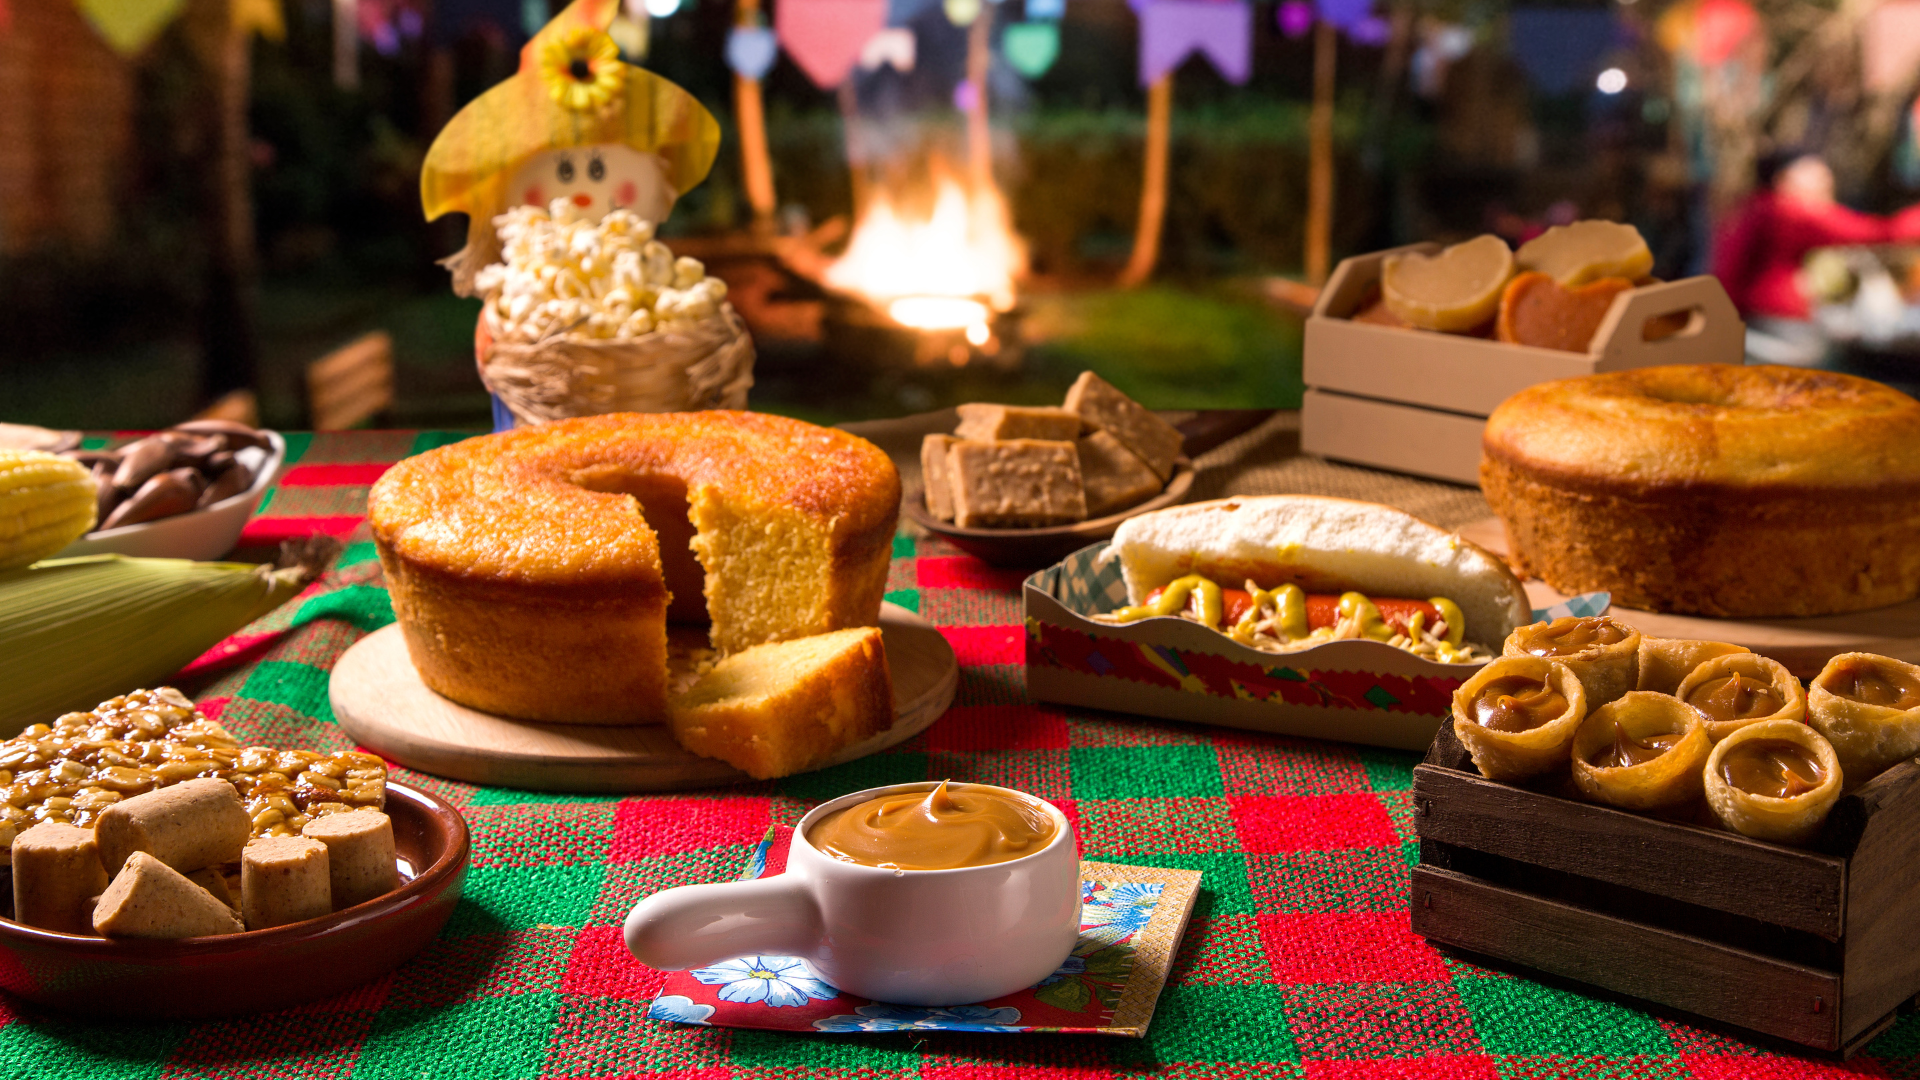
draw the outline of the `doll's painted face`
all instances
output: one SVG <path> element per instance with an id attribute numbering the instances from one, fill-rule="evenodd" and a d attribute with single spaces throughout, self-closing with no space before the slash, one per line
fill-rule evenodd
<path id="1" fill-rule="evenodd" d="M 644 220 L 658 224 L 666 217 L 678 195 L 667 181 L 665 162 L 659 155 L 641 152 L 619 142 L 545 151 L 529 160 L 516 172 L 507 192 L 514 203 L 546 207 L 555 198 L 569 198 L 595 222 L 613 207 L 626 208 Z"/>

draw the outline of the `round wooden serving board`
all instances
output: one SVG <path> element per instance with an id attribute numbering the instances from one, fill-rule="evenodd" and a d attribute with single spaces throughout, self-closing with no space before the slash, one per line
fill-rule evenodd
<path id="1" fill-rule="evenodd" d="M 682 748 L 665 725 L 626 727 L 544 724 L 503 718 L 457 705 L 424 686 L 411 662 L 400 626 L 390 625 L 362 639 L 344 653 L 334 667 L 329 686 L 332 708 L 341 726 L 362 745 L 412 769 L 474 783 L 527 790 L 595 792 L 665 791 L 746 782 L 751 779 L 724 762 L 695 755 Z M 821 767 L 841 764 L 899 744 L 926 729 L 948 709 L 957 685 L 957 662 L 950 644 L 928 621 L 889 602 L 881 607 L 881 628 L 893 685 L 896 720 L 891 729 L 830 757 Z"/>
<path id="2" fill-rule="evenodd" d="M 1855 651 L 1870 652 L 1920 664 L 1920 599 L 1879 609 L 1831 616 L 1742 620 L 1650 612 L 1614 606 L 1609 614 L 1646 634 L 1666 638 L 1725 641 L 1775 659 L 1803 680 L 1813 678 L 1833 655 Z M 1459 528 L 1459 535 L 1503 557 L 1509 552 L 1504 527 L 1498 518 L 1488 518 Z M 1534 609 L 1542 609 L 1567 598 L 1540 580 L 1527 580 L 1524 584 Z"/>

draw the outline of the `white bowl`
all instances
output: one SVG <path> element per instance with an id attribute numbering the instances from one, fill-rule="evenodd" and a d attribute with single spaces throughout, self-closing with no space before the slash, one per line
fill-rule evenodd
<path id="1" fill-rule="evenodd" d="M 256 471 L 250 488 L 205 508 L 152 521 L 89 533 L 51 557 L 58 558 L 103 554 L 117 554 L 139 557 L 170 557 L 204 561 L 217 560 L 234 549 L 247 522 L 284 463 L 287 444 L 278 432 L 263 432 L 271 445 L 265 449 L 250 447 L 235 452 L 236 458 Z"/>

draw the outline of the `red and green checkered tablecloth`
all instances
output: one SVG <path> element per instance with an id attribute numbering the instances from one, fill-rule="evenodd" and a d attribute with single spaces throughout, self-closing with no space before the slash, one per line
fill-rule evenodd
<path id="1" fill-rule="evenodd" d="M 1833 1075 L 1920 1076 L 1920 1019 L 1906 1018 L 1845 1067 L 1774 1054 L 1679 1023 L 1446 958 L 1410 932 L 1405 893 L 1416 853 L 1409 786 L 1416 755 L 1030 705 L 1023 694 L 1020 574 L 991 569 L 951 548 L 903 536 L 896 541 L 889 598 L 931 619 L 955 645 L 962 667 L 955 707 L 921 737 L 865 761 L 777 782 L 683 794 L 600 797 L 481 788 L 398 770 L 396 778 L 439 792 L 463 808 L 475 843 L 465 899 L 438 941 L 387 978 L 331 1000 L 249 1017 L 200 1023 L 91 1023 L 0 1000 L 0 1076 L 47 1078 L 172 1077 L 645 1077 L 652 1080 L 1082 1080 L 1160 1076 L 1175 1080 L 1554 1077 L 1795 1078 Z M 939 1033 L 819 1037 L 680 1026 L 645 1017 L 661 978 L 624 952 L 618 924 L 636 900 L 664 886 L 735 878 L 770 821 L 791 824 L 814 802 L 874 784 L 945 777 L 1013 786 L 1055 801 L 1075 819 L 1084 858 L 1203 870 L 1202 897 L 1147 1038 Z M 327 580 L 201 659 L 178 680 L 242 739 L 330 750 L 350 746 L 329 713 L 328 667 L 352 641 L 393 619 L 371 544 L 358 532 L 367 488 L 391 461 L 459 437 L 443 433 L 364 432 L 290 437 L 290 466 L 246 534 L 246 545 L 322 531 L 355 541 Z"/>

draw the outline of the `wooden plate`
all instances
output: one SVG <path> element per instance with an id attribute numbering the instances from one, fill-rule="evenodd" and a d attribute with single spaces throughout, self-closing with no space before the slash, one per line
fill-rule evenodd
<path id="1" fill-rule="evenodd" d="M 1184 500 L 1193 485 L 1195 470 L 1189 457 L 1176 458 L 1175 470 L 1160 495 L 1114 515 L 1066 525 L 1034 528 L 961 528 L 934 518 L 926 511 L 924 491 L 917 487 L 904 493 L 902 512 L 916 524 L 948 540 L 993 566 L 1044 568 L 1091 543 L 1111 537 L 1121 522 L 1140 514 L 1173 506 Z"/>
<path id="2" fill-rule="evenodd" d="M 421 771 L 475 783 L 526 790 L 598 792 L 667 791 L 751 781 L 725 762 L 697 756 L 682 748 L 664 725 L 629 727 L 543 724 L 500 717 L 457 705 L 426 688 L 410 661 L 400 627 L 393 624 L 358 641 L 336 663 L 330 681 L 331 706 L 341 726 L 363 745 L 399 763 Z M 957 664 L 952 648 L 932 624 L 899 606 L 882 604 L 881 627 L 893 684 L 896 720 L 892 728 L 833 756 L 819 767 L 841 764 L 899 744 L 924 730 L 948 709 L 957 686 Z"/>
<path id="3" fill-rule="evenodd" d="M 1803 680 L 1813 678 L 1833 655 L 1856 650 L 1920 664 L 1920 599 L 1879 609 L 1836 615 L 1800 618 L 1732 619 L 1650 612 L 1614 606 L 1609 614 L 1646 634 L 1666 638 L 1725 641 L 1775 659 Z M 1504 526 L 1499 518 L 1489 518 L 1461 527 L 1458 534 L 1503 557 L 1509 552 Z M 1567 598 L 1542 580 L 1527 580 L 1525 586 L 1534 609 L 1544 608 Z"/>

